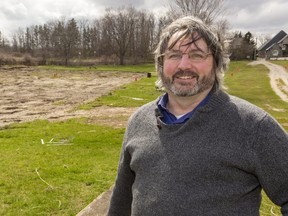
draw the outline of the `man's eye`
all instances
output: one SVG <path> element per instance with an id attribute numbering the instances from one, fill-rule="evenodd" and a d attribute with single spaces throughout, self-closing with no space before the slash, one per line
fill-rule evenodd
<path id="1" fill-rule="evenodd" d="M 177 53 L 169 53 L 167 56 L 168 59 L 181 59 L 182 55 L 181 57 L 181 54 Z"/>
<path id="2" fill-rule="evenodd" d="M 203 54 L 199 53 L 190 53 L 189 56 L 190 59 L 204 59 L 205 57 Z"/>

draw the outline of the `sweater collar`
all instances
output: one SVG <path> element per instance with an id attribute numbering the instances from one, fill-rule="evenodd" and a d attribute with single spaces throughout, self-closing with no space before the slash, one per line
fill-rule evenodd
<path id="1" fill-rule="evenodd" d="M 228 94 L 222 90 L 218 90 L 216 91 L 208 93 L 210 94 L 209 102 L 208 100 L 207 103 L 204 104 L 204 106 L 199 107 L 198 111 L 199 110 L 200 110 L 204 112 L 208 112 L 211 111 L 216 108 L 222 105 L 230 100 Z M 166 95 L 161 95 L 156 101 L 156 106 L 158 107 L 159 104 L 163 105 L 164 104 L 166 100 L 164 97 Z M 164 102 L 163 100 L 164 98 Z"/>
<path id="2" fill-rule="evenodd" d="M 215 109 L 220 107 L 227 103 L 230 99 L 228 94 L 225 92 L 221 90 L 216 90 L 218 91 L 212 92 L 211 97 L 208 103 L 204 106 L 200 108 L 199 107 L 199 111 L 204 112 L 210 112 Z"/>
<path id="3" fill-rule="evenodd" d="M 198 108 L 196 112 L 204 113 L 208 113 L 211 112 L 216 109 L 221 109 L 222 106 L 228 102 L 229 102 L 229 95 L 223 91 L 222 90 L 218 90 L 214 92 L 211 92 L 211 95 L 209 101 L 203 106 Z M 158 103 L 160 99 L 159 97 L 155 104 L 156 106 L 155 111 L 155 115 L 157 119 L 157 126 L 160 130 L 161 129 L 163 124 L 165 125 L 165 123 L 161 120 L 163 117 L 163 115 L 159 109 L 158 104 Z M 200 114 L 199 118 L 201 116 Z"/>
<path id="4" fill-rule="evenodd" d="M 160 111 L 163 115 L 163 121 L 168 124 L 180 124 L 185 122 L 190 118 L 191 118 L 194 112 L 201 107 L 205 105 L 209 101 L 211 96 L 211 91 L 193 110 L 183 115 L 181 116 L 183 117 L 177 117 L 170 112 L 167 108 L 168 99 L 168 95 L 167 93 L 161 96 L 157 103 L 158 107 Z"/>

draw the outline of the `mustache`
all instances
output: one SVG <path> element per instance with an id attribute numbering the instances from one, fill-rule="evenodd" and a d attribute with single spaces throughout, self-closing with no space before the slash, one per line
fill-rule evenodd
<path id="1" fill-rule="evenodd" d="M 185 70 L 181 70 L 177 71 L 172 77 L 172 81 L 173 80 L 178 77 L 185 76 L 189 76 L 194 77 L 198 80 L 199 78 L 199 76 L 196 72 L 188 70 L 183 71 Z"/>

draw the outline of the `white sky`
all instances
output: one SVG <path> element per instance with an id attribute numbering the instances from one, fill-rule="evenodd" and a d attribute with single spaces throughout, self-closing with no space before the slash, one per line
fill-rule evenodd
<path id="1" fill-rule="evenodd" d="M 79 19 L 80 18 L 93 19 L 101 17 L 105 12 L 105 8 L 111 7 L 116 8 L 123 6 L 133 6 L 137 9 L 144 9 L 149 12 L 153 12 L 156 14 L 164 14 L 167 7 L 167 0 L 0 0 L 0 30 L 6 38 L 10 38 L 12 35 L 19 27 L 24 28 L 34 25 L 47 23 L 49 21 L 58 19 L 62 17 Z M 248 30 L 253 34 L 276 34 L 281 30 L 288 32 L 288 0 L 226 0 L 229 13 L 226 17 L 227 17 L 230 24 L 230 28 L 234 30 L 240 30 L 245 34 Z"/>

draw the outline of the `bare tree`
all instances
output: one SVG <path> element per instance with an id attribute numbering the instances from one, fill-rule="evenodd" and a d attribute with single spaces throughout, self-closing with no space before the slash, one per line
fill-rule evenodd
<path id="1" fill-rule="evenodd" d="M 226 0 L 168 0 L 169 4 L 169 8 L 167 16 L 170 22 L 178 17 L 191 15 L 199 18 L 208 25 L 213 27 L 218 35 L 219 39 L 225 45 L 225 39 L 228 32 L 229 26 L 229 22 L 223 17 L 227 14 L 228 10 L 226 6 Z M 167 19 L 166 22 L 167 24 Z"/>
<path id="2" fill-rule="evenodd" d="M 91 48 L 90 52 L 93 57 L 100 56 L 102 54 L 101 51 L 101 46 L 102 42 L 101 37 L 101 25 L 99 20 L 94 20 L 92 27 L 90 28 L 91 44 Z"/>
<path id="3" fill-rule="evenodd" d="M 78 46 L 79 51 L 78 56 L 80 53 L 80 56 L 84 57 L 84 58 L 89 56 L 89 54 L 91 47 L 91 38 L 90 33 L 89 20 L 85 18 L 79 18 L 78 17 L 77 22 L 79 33 L 79 48 Z"/>
<path id="4" fill-rule="evenodd" d="M 18 28 L 18 29 L 13 37 L 15 37 L 15 38 L 17 41 L 18 47 L 17 51 L 23 52 L 24 50 L 25 39 L 24 30 L 22 28 Z"/>
<path id="5" fill-rule="evenodd" d="M 107 34 L 110 38 L 110 42 L 115 42 L 115 43 L 117 47 L 116 55 L 118 56 L 120 65 L 124 65 L 124 58 L 133 35 L 134 28 L 135 22 L 135 17 L 137 13 L 135 9 L 133 7 L 129 7 L 129 8 L 118 9 L 118 10 L 107 9 L 103 21 L 103 31 L 108 33 Z"/>
<path id="6" fill-rule="evenodd" d="M 267 34 L 259 33 L 254 36 L 257 38 L 257 47 L 260 47 L 272 39 L 272 35 L 271 34 Z"/>
<path id="7" fill-rule="evenodd" d="M 5 48 L 8 47 L 9 42 L 8 44 L 8 42 L 0 30 L 0 47 L 2 51 L 4 47 Z"/>
<path id="8" fill-rule="evenodd" d="M 225 4 L 225 0 L 169 0 L 169 14 L 172 19 L 174 19 L 181 16 L 192 15 L 197 17 L 204 21 L 206 24 L 210 25 L 214 23 L 220 16 L 225 14 L 227 10 Z"/>
<path id="9" fill-rule="evenodd" d="M 144 11 L 138 11 L 137 15 L 135 17 L 135 22 L 134 33 L 133 37 L 130 42 L 129 49 L 130 47 L 128 56 L 132 57 L 132 58 L 134 62 L 132 63 L 138 63 L 140 59 L 141 60 L 149 58 L 149 57 L 151 53 L 154 48 L 155 26 L 155 18 L 153 14 L 152 13 L 148 13 Z"/>
<path id="10" fill-rule="evenodd" d="M 45 60 L 49 54 L 49 50 L 51 46 L 50 40 L 51 38 L 51 33 L 52 29 L 51 28 L 51 24 L 44 24 L 43 26 L 39 26 L 39 43 L 41 50 L 42 56 Z"/>

